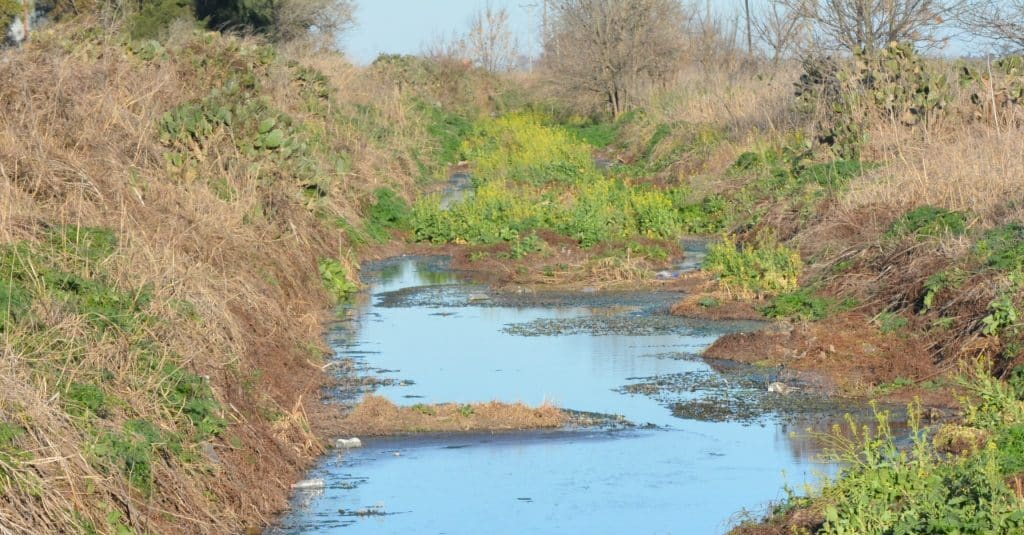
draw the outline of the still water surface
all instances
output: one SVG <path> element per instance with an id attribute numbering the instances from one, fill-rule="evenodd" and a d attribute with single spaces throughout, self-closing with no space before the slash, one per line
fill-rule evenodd
<path id="1" fill-rule="evenodd" d="M 376 391 L 400 404 L 502 400 L 536 404 L 547 401 L 570 409 L 620 415 L 641 426 L 627 429 L 567 430 L 506 434 L 446 435 L 364 440 L 364 448 L 326 455 L 307 477 L 326 480 L 324 492 L 296 494 L 291 510 L 270 533 L 663 533 L 700 534 L 725 532 L 740 510 L 762 511 L 767 502 L 783 497 L 783 484 L 798 486 L 834 469 L 817 461 L 812 443 L 790 435 L 803 424 L 772 414 L 751 422 L 708 422 L 674 417 L 663 397 L 624 393 L 621 387 L 655 376 L 713 376 L 716 372 L 695 356 L 724 332 L 756 328 L 752 323 L 701 323 L 667 317 L 664 311 L 678 294 L 548 294 L 513 297 L 487 294 L 487 288 L 463 282 L 440 259 L 400 258 L 367 267 L 371 288 L 369 302 L 355 307 L 329 336 L 338 358 L 350 358 L 393 383 Z M 681 402 L 700 393 L 675 392 Z"/>

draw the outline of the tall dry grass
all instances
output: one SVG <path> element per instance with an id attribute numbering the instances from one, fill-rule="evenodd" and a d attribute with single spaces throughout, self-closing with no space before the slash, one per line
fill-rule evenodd
<path id="1" fill-rule="evenodd" d="M 417 172 L 408 152 L 424 131 L 408 117 L 408 103 L 389 93 L 371 93 L 367 74 L 335 56 L 306 56 L 286 51 L 267 65 L 253 64 L 246 54 L 262 44 L 254 40 L 177 30 L 164 56 L 147 61 L 116 38 L 77 24 L 38 32 L 28 47 L 2 52 L 0 70 L 0 246 L 22 242 L 38 247 L 53 228 L 82 226 L 112 228 L 118 239 L 117 251 L 99 267 L 119 289 L 153 288 L 153 298 L 145 312 L 161 319 L 144 335 L 157 343 L 156 353 L 207 379 L 229 428 L 219 437 L 191 446 L 194 461 L 156 455 L 153 465 L 154 491 L 147 496 L 132 487 L 121 472 L 98 463 L 92 449 L 100 432 L 119 430 L 126 420 L 142 418 L 167 431 L 177 431 L 182 415 L 170 413 L 159 396 L 161 377 L 143 369 L 132 350 L 134 339 L 122 332 L 84 339 L 88 324 L 57 300 L 36 298 L 31 306 L 36 325 L 11 327 L 0 334 L 0 418 L 28 431 L 16 441 L 26 458 L 0 469 L 11 477 L 0 500 L 0 525 L 4 533 L 69 533 L 90 527 L 109 533 L 119 522 L 140 533 L 229 533 L 268 523 L 270 514 L 286 506 L 288 485 L 320 450 L 313 419 L 326 410 L 319 402 L 320 387 L 328 380 L 318 359 L 323 311 L 330 305 L 316 268 L 319 258 L 353 258 L 344 234 L 330 223 L 336 217 L 356 224 L 374 189 L 385 185 L 409 195 Z M 177 105 L 201 99 L 231 75 L 252 68 L 268 102 L 297 119 L 315 125 L 333 152 L 350 154 L 353 167 L 312 207 L 283 167 L 268 187 L 265 161 L 239 149 L 230 129 L 220 129 L 191 151 L 195 165 L 185 172 L 169 166 L 156 132 L 159 117 Z M 391 138 L 380 138 L 306 109 L 287 61 L 295 59 L 326 70 L 337 94 L 329 106 L 346 107 L 357 101 L 372 102 L 392 128 Z M 61 399 L 63 382 L 93 375 L 109 369 L 108 393 L 124 401 L 108 417 L 85 424 L 69 415 Z M 209 186 L 209 179 L 223 180 L 236 194 L 226 199 Z M 198 319 L 188 319 L 177 310 L 179 303 L 190 302 Z M 60 342 L 41 345 L 23 342 L 39 335 Z M 83 356 L 70 365 L 65 357 L 72 348 Z"/>
<path id="2" fill-rule="evenodd" d="M 888 126 L 875 129 L 871 136 L 873 149 L 884 166 L 869 179 L 856 182 L 844 201 L 851 208 L 875 205 L 888 205 L 902 211 L 925 204 L 972 213 L 985 228 L 1024 218 L 1024 131 L 1008 123 L 999 128 L 992 124 L 978 123 L 964 125 L 931 135 L 927 139 L 910 137 L 901 129 Z"/>

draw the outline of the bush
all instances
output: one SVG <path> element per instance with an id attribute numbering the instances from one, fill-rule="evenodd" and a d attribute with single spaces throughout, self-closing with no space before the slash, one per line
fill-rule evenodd
<path id="1" fill-rule="evenodd" d="M 704 264 L 704 269 L 719 276 L 722 283 L 731 290 L 743 293 L 752 293 L 759 296 L 772 295 L 795 290 L 802 267 L 802 261 L 797 253 L 776 242 L 773 238 L 763 236 L 755 243 L 739 248 L 734 239 L 727 235 L 723 240 L 710 246 Z"/>
<path id="2" fill-rule="evenodd" d="M 129 25 L 129 34 L 132 39 L 140 40 L 147 39 L 159 39 L 161 35 L 174 21 L 182 19 L 190 21 L 196 21 L 192 8 L 193 2 L 186 0 L 157 0 L 153 1 L 140 2 L 141 8 L 132 18 Z"/>
<path id="3" fill-rule="evenodd" d="M 821 532 L 829 534 L 898 533 L 956 533 L 967 534 L 1016 533 L 1024 528 L 1024 513 L 1021 501 L 1005 483 L 999 465 L 999 455 L 994 444 L 971 456 L 946 460 L 931 444 L 925 431 L 920 428 L 918 406 L 911 409 L 911 444 L 907 449 L 899 448 L 889 426 L 887 413 L 879 413 L 877 429 L 861 428 L 851 421 L 846 432 L 837 431 L 827 438 L 833 445 L 830 456 L 842 466 L 837 477 L 828 482 L 821 491 L 825 504 L 825 522 Z"/>

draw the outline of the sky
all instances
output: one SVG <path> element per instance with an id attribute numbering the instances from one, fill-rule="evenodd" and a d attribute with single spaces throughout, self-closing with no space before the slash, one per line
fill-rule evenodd
<path id="1" fill-rule="evenodd" d="M 489 0 L 353 0 L 357 7 L 355 27 L 341 37 L 340 47 L 358 64 L 369 64 L 381 53 L 417 54 L 421 52 L 425 46 L 442 36 L 450 37 L 464 32 L 472 15 L 487 6 Z M 527 54 L 534 55 L 539 51 L 539 34 L 542 0 L 490 0 L 491 6 L 508 9 L 511 24 Z M 713 9 L 723 14 L 736 14 L 742 5 L 742 0 L 707 0 Z M 959 54 L 964 52 L 964 43 L 956 43 L 946 53 Z M 765 0 L 752 0 L 752 4 L 755 8 Z"/>
<path id="2" fill-rule="evenodd" d="M 356 26 L 342 37 L 341 46 L 356 63 L 369 64 L 381 53 L 396 53 L 413 54 L 421 52 L 424 45 L 431 42 L 439 36 L 451 36 L 465 31 L 473 14 L 487 5 L 487 0 L 356 0 Z M 522 43 L 534 43 L 538 41 L 541 0 L 492 0 L 491 5 L 509 10 L 511 25 Z M 539 47 L 534 44 L 532 51 Z"/>

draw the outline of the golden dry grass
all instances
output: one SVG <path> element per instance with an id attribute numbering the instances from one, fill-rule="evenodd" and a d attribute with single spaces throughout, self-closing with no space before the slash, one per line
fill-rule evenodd
<path id="1" fill-rule="evenodd" d="M 265 66 L 246 64 L 245 54 L 261 44 L 250 39 L 187 32 L 169 41 L 168 56 L 151 62 L 139 58 L 121 43 L 76 25 L 38 32 L 29 47 L 2 52 L 0 94 L 0 246 L 21 242 L 38 245 L 50 228 L 87 226 L 112 229 L 119 240 L 116 252 L 98 267 L 121 289 L 153 287 L 153 298 L 145 312 L 160 319 L 145 336 L 157 342 L 156 353 L 206 379 L 230 427 L 207 445 L 191 445 L 192 461 L 156 455 L 151 496 L 134 490 L 117 467 L 104 467 L 91 451 L 99 436 L 131 419 L 146 419 L 165 431 L 176 432 L 182 415 L 169 412 L 158 394 L 161 378 L 142 369 L 128 335 L 108 334 L 97 340 L 82 337 L 88 325 L 58 301 L 41 298 L 31 304 L 38 324 L 11 328 L 0 334 L 0 419 L 29 431 L 15 442 L 27 459 L 0 468 L 11 480 L 0 499 L 0 526 L 15 533 L 76 533 L 89 524 L 102 532 L 114 530 L 109 514 L 138 532 L 226 533 L 268 523 L 270 514 L 286 506 L 287 486 L 322 448 L 310 423 L 323 408 L 318 391 L 327 379 L 316 359 L 321 346 L 322 313 L 330 304 L 317 271 L 318 258 L 338 258 L 352 266 L 353 258 L 343 234 L 317 215 L 327 213 L 357 224 L 366 201 L 377 186 L 388 185 L 408 196 L 415 171 L 407 150 L 423 130 L 402 122 L 403 104 L 380 94 L 386 120 L 398 125 L 391 139 L 369 139 L 364 133 L 306 112 L 286 63 L 289 53 Z M 168 166 L 156 123 L 163 113 L 186 101 L 198 101 L 230 73 L 252 68 L 269 101 L 296 119 L 319 125 L 334 152 L 351 154 L 352 170 L 313 208 L 283 167 L 269 188 L 264 163 L 239 149 L 230 130 L 220 129 L 190 151 L 196 165 L 184 172 Z M 64 383 L 109 369 L 108 393 L 123 401 L 110 415 L 85 425 L 68 415 L 61 400 Z M 368 75 L 335 56 L 301 57 L 327 69 L 334 84 L 359 85 Z M 69 345 L 26 345 L 25 340 L 41 336 L 70 341 L 84 356 L 68 364 Z M 237 193 L 227 200 L 207 184 L 216 177 Z M 198 319 L 188 319 L 175 307 L 190 302 Z"/>
<path id="2" fill-rule="evenodd" d="M 1024 218 L 1024 204 L 1018 201 L 1024 197 L 1024 130 L 1007 124 L 998 129 L 991 124 L 979 123 L 964 125 L 930 135 L 928 139 L 908 135 L 901 129 L 880 125 L 876 126 L 871 137 L 873 151 L 883 166 L 866 180 L 856 182 L 844 202 L 851 208 L 878 205 L 889 205 L 902 210 L 925 204 L 973 213 L 986 227 Z"/>
<path id="3" fill-rule="evenodd" d="M 565 425 L 569 419 L 563 411 L 548 403 L 533 408 L 522 403 L 505 403 L 494 401 L 483 403 L 461 404 L 452 403 L 438 404 L 421 404 L 408 407 L 399 407 L 386 398 L 372 394 L 366 396 L 340 423 L 339 434 L 355 436 L 379 436 L 427 432 L 464 432 L 483 431 L 487 432 L 555 428 Z"/>

